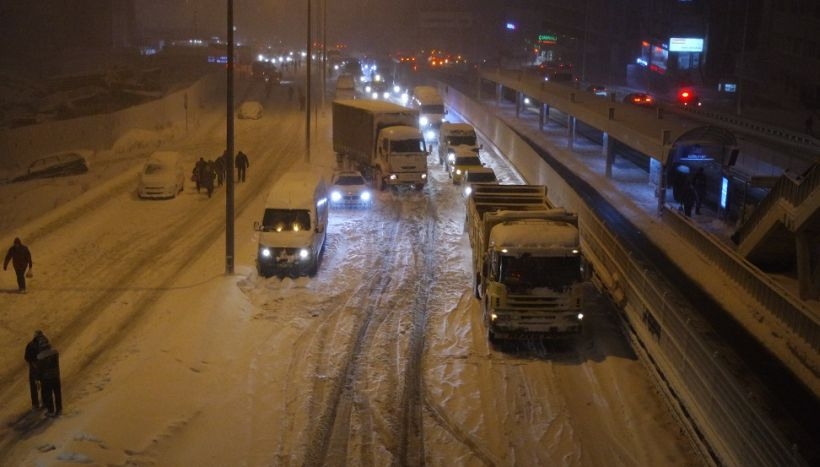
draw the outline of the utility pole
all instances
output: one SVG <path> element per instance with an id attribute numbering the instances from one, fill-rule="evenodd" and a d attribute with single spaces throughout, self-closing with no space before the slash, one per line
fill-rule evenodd
<path id="1" fill-rule="evenodd" d="M 233 107 L 234 95 L 234 60 L 233 56 L 234 38 L 233 15 L 233 0 L 227 0 L 227 25 L 228 29 L 227 42 L 227 103 L 226 108 L 227 112 L 225 166 L 226 176 L 226 274 L 234 274 L 234 269 L 234 174 L 233 170 L 234 162 L 234 111 Z"/>

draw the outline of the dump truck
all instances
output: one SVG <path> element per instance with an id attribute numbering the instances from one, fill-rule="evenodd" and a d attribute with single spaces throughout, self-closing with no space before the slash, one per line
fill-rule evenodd
<path id="1" fill-rule="evenodd" d="M 376 100 L 334 100 L 332 106 L 332 137 L 333 149 L 340 158 L 346 158 L 372 182 L 375 189 L 382 190 L 388 186 L 408 185 L 417 188 L 423 187 L 427 181 L 427 147 L 418 125 L 418 111 L 413 109 L 389 102 Z"/>
<path id="2" fill-rule="evenodd" d="M 581 252 L 577 215 L 552 205 L 547 198 L 547 187 L 542 185 L 516 185 L 474 184 L 467 201 L 466 226 L 471 244 L 475 295 L 480 300 L 484 324 L 489 340 L 568 337 L 579 334 L 582 329 L 582 287 L 589 274 Z"/>

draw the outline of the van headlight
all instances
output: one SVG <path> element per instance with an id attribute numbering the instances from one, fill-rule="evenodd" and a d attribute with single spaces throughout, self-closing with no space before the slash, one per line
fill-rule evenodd
<path id="1" fill-rule="evenodd" d="M 334 202 L 339 202 L 342 198 L 342 194 L 338 191 L 333 191 L 331 194 L 331 201 Z"/>
<path id="2" fill-rule="evenodd" d="M 310 254 L 310 252 L 307 248 L 303 248 L 299 250 L 299 258 L 304 260 L 308 258 Z"/>
<path id="3" fill-rule="evenodd" d="M 365 191 L 361 193 L 360 198 L 361 200 L 366 202 L 370 200 L 371 199 L 371 195 L 370 192 L 366 191 Z"/>
<path id="4" fill-rule="evenodd" d="M 270 258 L 272 255 L 270 248 L 264 247 L 262 248 L 260 248 L 259 253 L 261 257 L 266 258 Z"/>

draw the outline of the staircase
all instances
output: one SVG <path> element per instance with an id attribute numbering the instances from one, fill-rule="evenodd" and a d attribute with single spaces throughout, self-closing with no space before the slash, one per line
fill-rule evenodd
<path id="1" fill-rule="evenodd" d="M 792 177 L 785 175 L 780 178 L 750 216 L 738 229 L 732 238 L 738 246 L 738 253 L 763 270 L 774 271 L 796 271 L 800 282 L 801 298 L 817 298 L 820 294 L 820 164 L 816 163 L 800 177 Z"/>

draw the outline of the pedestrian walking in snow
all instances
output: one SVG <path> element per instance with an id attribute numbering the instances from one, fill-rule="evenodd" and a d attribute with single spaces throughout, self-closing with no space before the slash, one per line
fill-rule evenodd
<path id="1" fill-rule="evenodd" d="M 207 192 L 209 199 L 212 195 L 214 190 L 214 181 L 216 177 L 216 173 L 214 167 L 214 162 L 210 160 L 206 162 L 206 163 L 204 168 L 201 173 L 202 178 L 200 182 Z"/>
<path id="2" fill-rule="evenodd" d="M 193 170 L 193 177 L 196 183 L 197 192 L 199 193 L 201 188 L 203 187 L 202 182 L 204 174 L 207 164 L 203 157 L 200 157 L 195 166 Z"/>
<path id="3" fill-rule="evenodd" d="M 225 153 L 216 158 L 214 162 L 214 168 L 216 175 L 217 182 L 217 186 L 222 186 L 224 181 L 225 173 Z"/>
<path id="4" fill-rule="evenodd" d="M 41 383 L 41 394 L 43 405 L 47 411 L 46 415 L 50 417 L 56 417 L 60 415 L 62 411 L 62 401 L 59 362 L 59 354 L 57 350 L 53 348 L 47 339 L 42 339 L 38 348 L 37 360 L 36 364 L 39 372 Z"/>
<path id="5" fill-rule="evenodd" d="M 249 166 L 249 161 L 247 155 L 240 150 L 236 156 L 235 164 L 238 174 L 238 182 L 245 182 L 246 170 Z"/>
<path id="6" fill-rule="evenodd" d="M 29 383 L 32 408 L 34 410 L 41 408 L 40 397 L 40 373 L 37 364 L 37 356 L 40 348 L 47 339 L 41 330 L 37 330 L 34 334 L 32 340 L 27 344 L 25 349 L 24 358 L 29 367 Z"/>
<path id="7" fill-rule="evenodd" d="M 692 181 L 696 196 L 694 207 L 696 214 L 700 214 L 702 205 L 706 195 L 706 179 L 705 172 L 703 167 L 699 167 L 696 172 L 694 176 Z"/>
<path id="8" fill-rule="evenodd" d="M 16 274 L 19 293 L 26 293 L 26 277 L 31 277 L 33 264 L 30 251 L 27 246 L 22 244 L 20 238 L 15 238 L 13 244 L 9 249 L 5 257 L 3 269 L 7 270 L 8 263 L 11 261 Z M 28 268 L 28 274 L 26 271 Z"/>

